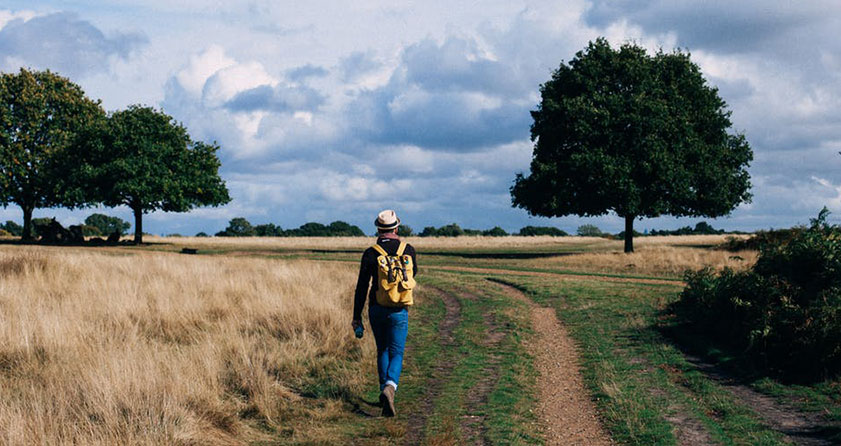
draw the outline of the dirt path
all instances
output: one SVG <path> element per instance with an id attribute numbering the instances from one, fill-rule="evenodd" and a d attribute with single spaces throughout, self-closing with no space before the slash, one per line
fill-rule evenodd
<path id="1" fill-rule="evenodd" d="M 546 445 L 612 445 L 610 438 L 600 424 L 594 404 L 584 386 L 579 370 L 575 345 L 562 324 L 558 321 L 554 309 L 541 307 L 535 304 L 516 288 L 495 282 L 511 298 L 525 302 L 529 305 L 533 327 L 537 335 L 535 341 L 526 346 L 535 359 L 535 366 L 540 375 L 538 382 L 538 392 L 539 398 L 535 405 L 538 410 L 540 420 L 545 429 Z"/>
<path id="2" fill-rule="evenodd" d="M 617 277 L 605 275 L 573 274 L 557 272 L 524 271 L 518 270 L 491 268 L 431 265 L 424 268 L 451 271 L 455 271 L 477 273 L 481 274 L 502 275 L 546 277 L 552 278 L 556 280 L 575 280 L 579 281 L 583 280 L 605 282 L 618 282 L 660 285 L 685 286 L 684 282 L 675 280 L 622 277 Z"/>
<path id="3" fill-rule="evenodd" d="M 444 385 L 449 378 L 455 363 L 451 361 L 439 361 L 436 365 L 432 375 L 426 383 L 427 389 L 419 406 L 419 411 L 408 418 L 407 431 L 405 437 L 405 445 L 412 446 L 423 444 L 425 439 L 425 433 L 428 416 L 432 413 L 435 401 L 441 394 Z M 446 348 L 455 347 L 454 331 L 461 319 L 461 305 L 455 297 L 440 289 L 426 285 L 423 287 L 424 293 L 436 295 L 443 300 L 446 313 L 438 328 L 440 344 Z M 407 356 L 411 354 L 407 351 Z"/>
<path id="4" fill-rule="evenodd" d="M 756 391 L 734 379 L 711 364 L 705 362 L 699 358 L 691 355 L 686 355 L 687 360 L 701 371 L 724 387 L 745 404 L 759 414 L 769 427 L 783 434 L 790 443 L 798 445 L 817 446 L 828 446 L 836 444 L 824 437 L 824 430 L 839 426 L 830 426 L 819 413 L 805 413 L 787 404 L 782 403 L 771 397 Z"/>

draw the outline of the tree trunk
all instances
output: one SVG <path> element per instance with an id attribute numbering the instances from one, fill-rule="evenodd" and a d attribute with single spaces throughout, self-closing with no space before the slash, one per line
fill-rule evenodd
<path id="1" fill-rule="evenodd" d="M 21 206 L 23 213 L 23 227 L 21 239 L 23 241 L 33 241 L 34 239 L 32 232 L 32 222 L 33 206 L 23 205 Z"/>
<path id="2" fill-rule="evenodd" d="M 624 249 L 624 253 L 630 253 L 634 252 L 633 243 L 633 223 L 636 216 L 625 216 L 625 233 L 624 242 L 625 240 Z"/>
<path id="3" fill-rule="evenodd" d="M 134 244 L 142 244 L 143 231 L 142 224 L 142 218 L 143 212 L 141 207 L 135 206 L 133 210 L 135 218 L 135 231 Z"/>

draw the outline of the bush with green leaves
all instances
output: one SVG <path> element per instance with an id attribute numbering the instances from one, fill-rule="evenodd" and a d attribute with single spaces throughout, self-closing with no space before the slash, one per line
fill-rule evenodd
<path id="1" fill-rule="evenodd" d="M 841 372 L 841 227 L 827 223 L 828 212 L 825 208 L 809 226 L 798 231 L 788 240 L 763 245 L 757 262 L 751 270 L 738 272 L 727 269 L 716 275 L 710 268 L 686 274 L 687 284 L 676 307 L 677 313 L 685 320 L 704 332 L 748 355 L 760 366 L 774 373 L 792 378 L 805 379 L 823 378 Z"/>

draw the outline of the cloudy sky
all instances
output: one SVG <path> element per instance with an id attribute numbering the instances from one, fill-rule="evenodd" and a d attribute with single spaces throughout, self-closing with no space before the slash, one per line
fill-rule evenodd
<path id="1" fill-rule="evenodd" d="M 509 188 L 516 173 L 528 170 L 532 147 L 528 137 L 531 111 L 539 101 L 539 87 L 557 66 L 596 37 L 605 36 L 616 45 L 631 40 L 653 49 L 685 48 L 730 106 L 735 130 L 745 133 L 756 154 L 751 171 L 754 199 L 712 225 L 728 229 L 748 230 L 806 223 L 826 204 L 841 222 L 841 41 L 841 3 L 828 1 L 564 1 L 358 1 L 68 0 L 62 1 L 6 0 L 0 10 L 0 71 L 11 72 L 23 67 L 50 69 L 71 78 L 110 112 L 136 103 L 157 106 L 184 124 L 194 138 L 221 144 L 222 172 L 234 199 L 229 205 L 181 214 L 152 213 L 144 219 L 145 230 L 155 233 L 217 232 L 233 217 L 244 216 L 254 224 L 272 222 L 288 229 L 310 221 L 346 220 L 370 232 L 372 219 L 381 208 L 395 208 L 405 223 L 417 229 L 456 222 L 464 227 L 485 229 L 499 224 L 510 232 L 526 225 L 554 225 L 572 232 L 581 224 L 592 223 L 612 232 L 622 230 L 622 221 L 611 215 L 599 218 L 535 218 L 510 206 Z M 41 209 L 35 216 L 55 216 L 68 225 L 97 210 Z M 637 229 L 674 228 L 700 221 L 667 217 L 637 222 Z M 0 220 L 22 220 L 19 208 L 0 209 Z M 103 210 L 131 221 L 128 209 Z"/>

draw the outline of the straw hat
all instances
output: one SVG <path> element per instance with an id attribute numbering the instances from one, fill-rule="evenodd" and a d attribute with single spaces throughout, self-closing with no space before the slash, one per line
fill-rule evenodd
<path id="1" fill-rule="evenodd" d="M 396 228 L 400 225 L 400 221 L 396 214 L 394 210 L 384 210 L 379 213 L 377 218 L 374 223 L 376 227 L 380 230 L 391 230 Z"/>

